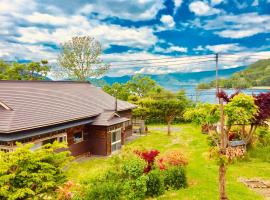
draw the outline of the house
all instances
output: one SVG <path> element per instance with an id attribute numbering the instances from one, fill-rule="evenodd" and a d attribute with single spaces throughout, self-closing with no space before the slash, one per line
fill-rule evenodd
<path id="1" fill-rule="evenodd" d="M 12 151 L 16 146 L 16 142 L 24 143 L 34 143 L 33 149 L 37 148 L 43 144 L 50 143 L 56 140 L 60 142 L 67 142 L 69 149 L 74 157 L 84 154 L 105 155 L 109 155 L 114 151 L 118 150 L 125 143 L 125 139 L 132 135 L 132 126 L 131 121 L 132 115 L 132 111 L 136 106 L 130 103 L 116 99 L 103 91 L 87 82 L 57 81 L 0 81 L 0 149 L 3 151 Z"/>

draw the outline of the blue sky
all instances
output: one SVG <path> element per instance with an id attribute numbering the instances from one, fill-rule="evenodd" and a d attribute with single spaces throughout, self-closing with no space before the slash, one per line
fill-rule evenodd
<path id="1" fill-rule="evenodd" d="M 88 35 L 96 38 L 102 45 L 104 62 L 142 59 L 179 58 L 179 63 L 163 64 L 157 64 L 150 60 L 147 66 L 122 65 L 117 67 L 114 63 L 109 75 L 115 76 L 138 73 L 163 73 L 210 70 L 214 68 L 213 63 L 191 64 L 180 64 L 192 58 L 215 53 L 234 54 L 234 58 L 221 60 L 221 68 L 229 68 L 249 64 L 255 60 L 248 55 L 256 55 L 260 58 L 270 56 L 270 0 L 191 0 L 187 1 L 181 0 L 107 0 L 91 1 L 79 0 L 75 1 L 67 0 L 0 0 L 0 58 L 7 60 L 33 60 L 48 59 L 51 63 L 55 63 L 59 52 L 59 45 L 73 36 L 82 35 Z"/>

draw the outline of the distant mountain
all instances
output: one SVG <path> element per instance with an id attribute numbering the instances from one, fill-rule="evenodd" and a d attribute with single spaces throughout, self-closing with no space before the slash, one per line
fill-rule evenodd
<path id="1" fill-rule="evenodd" d="M 220 86 L 226 88 L 247 88 L 257 86 L 270 86 L 270 59 L 263 59 L 265 60 L 260 60 L 246 67 L 246 69 L 236 73 L 229 77 L 220 81 Z M 216 83 L 212 82 L 211 81 L 210 86 L 214 86 L 215 84 Z"/>
<path id="2" fill-rule="evenodd" d="M 208 83 L 215 79 L 216 72 L 214 71 L 203 71 L 201 72 L 193 72 L 179 73 L 159 74 L 147 75 L 149 76 L 159 84 L 164 87 L 170 90 L 177 90 L 181 88 L 186 85 L 196 85 L 199 83 L 203 82 Z M 125 83 L 129 80 L 130 80 L 132 76 L 130 75 L 125 75 L 127 76 L 116 77 L 112 77 L 106 76 L 101 79 L 105 81 L 109 84 L 112 84 L 116 82 L 121 83 Z M 219 70 L 219 76 L 222 78 L 227 78 L 231 76 L 235 73 L 243 70 L 247 67 L 239 67 L 235 68 L 225 69 Z"/>

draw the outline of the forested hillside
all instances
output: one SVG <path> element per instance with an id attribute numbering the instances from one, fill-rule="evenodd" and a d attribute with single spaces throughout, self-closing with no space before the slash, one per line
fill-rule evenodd
<path id="1" fill-rule="evenodd" d="M 240 72 L 233 74 L 230 78 L 226 79 L 221 79 L 219 83 L 220 87 L 229 88 L 238 88 L 242 89 L 243 88 L 247 88 L 257 86 L 270 86 L 270 59 L 266 59 L 264 60 L 260 60 L 250 65 L 244 70 Z M 214 87 L 215 85 L 215 81 L 211 81 L 210 85 L 206 84 L 200 84 L 197 88 L 203 89 L 209 87 Z"/>

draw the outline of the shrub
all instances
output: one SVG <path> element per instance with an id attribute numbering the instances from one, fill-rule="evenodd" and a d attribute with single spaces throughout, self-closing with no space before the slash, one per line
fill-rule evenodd
<path id="1" fill-rule="evenodd" d="M 49 198 L 56 195 L 56 191 L 58 187 L 62 185 L 66 180 L 66 176 L 62 168 L 71 160 L 70 152 L 65 151 L 56 153 L 56 150 L 66 146 L 62 144 L 55 143 L 45 145 L 38 149 L 34 151 L 30 150 L 33 144 L 23 146 L 20 144 L 18 144 L 18 148 L 13 152 L 5 153 L 0 153 L 0 199 L 22 199 L 45 198 Z"/>
<path id="2" fill-rule="evenodd" d="M 151 171 L 154 165 L 155 159 L 158 155 L 160 152 L 157 150 L 148 150 L 150 151 L 144 150 L 146 151 L 135 151 L 136 154 L 140 157 L 147 162 L 147 166 L 145 167 L 144 172 L 147 173 Z"/>
<path id="3" fill-rule="evenodd" d="M 264 146 L 270 146 L 270 132 L 268 128 L 269 127 L 261 127 L 257 130 L 256 135 L 258 140 L 258 144 Z"/>
<path id="4" fill-rule="evenodd" d="M 91 184 L 86 188 L 86 192 L 84 198 L 82 199 L 89 200 L 116 200 L 120 199 L 121 195 L 121 191 L 122 191 L 121 187 L 121 183 L 118 183 L 114 181 L 108 180 L 106 183 L 105 181 L 99 184 Z"/>
<path id="5" fill-rule="evenodd" d="M 153 170 L 147 174 L 148 178 L 147 183 L 147 188 L 146 195 L 149 196 L 153 197 L 154 196 L 158 196 L 164 193 L 164 182 L 162 174 L 160 170 Z"/>
<path id="6" fill-rule="evenodd" d="M 257 146 L 256 148 L 252 149 L 248 152 L 248 155 L 249 157 L 259 159 L 264 162 L 269 162 L 270 164 L 270 153 L 269 155 L 270 149 L 270 145 L 266 146 Z"/>
<path id="7" fill-rule="evenodd" d="M 136 157 L 135 157 L 128 160 L 124 160 L 123 163 L 122 167 L 123 175 L 128 178 L 133 179 L 135 179 L 142 175 L 143 175 L 145 167 L 146 167 L 146 162 L 140 158 Z"/>
<path id="8" fill-rule="evenodd" d="M 175 167 L 170 168 L 163 171 L 164 179 L 164 183 L 165 189 L 170 189 L 168 188 L 177 189 L 182 188 L 187 186 L 186 172 L 185 171 L 184 167 L 179 166 L 175 166 Z"/>
<path id="9" fill-rule="evenodd" d="M 172 150 L 170 151 L 169 151 L 162 155 L 160 159 L 159 158 L 159 162 L 163 164 L 164 166 L 165 164 L 165 168 L 171 166 L 184 166 L 188 164 L 188 162 L 184 155 L 182 154 L 180 150 Z"/>
<path id="10" fill-rule="evenodd" d="M 138 179 L 125 181 L 123 183 L 123 199 L 132 200 L 141 200 L 145 199 L 145 197 L 147 189 L 147 181 L 148 177 L 144 175 L 141 176 L 137 178 Z"/>

